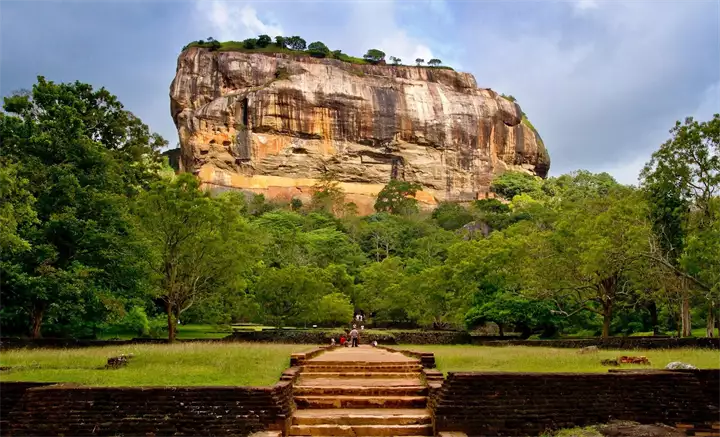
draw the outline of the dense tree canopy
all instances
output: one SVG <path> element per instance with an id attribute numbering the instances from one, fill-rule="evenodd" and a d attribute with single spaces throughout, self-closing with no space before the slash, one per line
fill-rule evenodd
<path id="1" fill-rule="evenodd" d="M 32 90 L 6 97 L 0 125 L 4 145 L 0 151 L 0 328 L 9 335 L 94 335 L 110 327 L 126 329 L 136 335 L 166 335 L 172 339 L 177 321 L 203 323 L 257 322 L 276 326 L 344 326 L 357 311 L 365 314 L 367 327 L 421 327 L 439 329 L 479 329 L 505 335 L 623 335 L 641 332 L 674 332 L 688 336 L 692 327 L 706 327 L 708 336 L 714 334 L 720 290 L 719 115 L 706 122 L 687 121 L 676 126 L 643 171 L 641 188 L 619 184 L 610 175 L 580 171 L 543 180 L 524 173 L 505 172 L 491 184 L 497 198 L 463 203 L 442 202 L 430 211 L 417 202 L 423 186 L 393 178 L 379 193 L 374 214 L 359 217 L 336 175 L 327 172 L 313 187 L 311 201 L 272 202 L 259 195 L 236 193 L 215 194 L 201 187 L 193 176 L 168 173 L 156 150 L 165 144 L 105 90 L 79 83 L 57 84 L 40 78 Z M 300 46 L 300 41 L 287 38 L 280 43 Z"/>

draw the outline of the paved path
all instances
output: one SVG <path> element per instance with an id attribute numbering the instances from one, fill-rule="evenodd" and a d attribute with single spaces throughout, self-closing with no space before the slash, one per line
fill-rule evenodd
<path id="1" fill-rule="evenodd" d="M 322 354 L 308 361 L 311 362 L 344 362 L 348 363 L 357 362 L 416 362 L 419 360 L 408 357 L 400 353 L 392 352 L 367 345 L 362 345 L 358 347 L 339 347 L 331 351 Z"/>
<path id="2" fill-rule="evenodd" d="M 421 376 L 422 367 L 417 359 L 369 346 L 361 346 L 356 348 L 340 347 L 309 360 L 304 364 L 294 388 L 294 398 L 298 409 L 293 416 L 290 436 L 432 436 L 432 417 L 426 408 L 427 400 L 427 386 Z"/>

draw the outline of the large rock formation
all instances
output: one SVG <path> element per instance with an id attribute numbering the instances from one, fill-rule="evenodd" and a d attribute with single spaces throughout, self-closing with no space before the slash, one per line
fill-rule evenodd
<path id="1" fill-rule="evenodd" d="M 416 197 L 427 206 L 442 200 L 466 201 L 484 197 L 494 175 L 510 169 L 526 171 L 545 177 L 549 168 L 549 156 L 537 132 L 523 120 L 520 107 L 489 89 L 478 89 L 473 75 L 445 69 L 419 67 L 352 64 L 336 60 L 273 54 L 210 51 L 203 48 L 189 48 L 181 53 L 170 91 L 172 115 L 178 129 L 181 146 L 181 168 L 196 174 L 206 186 L 237 188 L 289 200 L 295 196 L 307 201 L 317 180 L 325 171 L 334 171 L 347 195 L 347 201 L 354 201 L 363 213 L 371 212 L 375 196 L 392 177 L 420 183 L 424 188 Z"/>

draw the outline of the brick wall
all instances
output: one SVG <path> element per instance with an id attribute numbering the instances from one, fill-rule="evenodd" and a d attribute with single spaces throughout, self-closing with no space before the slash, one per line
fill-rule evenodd
<path id="1" fill-rule="evenodd" d="M 25 382 L 0 382 L 0 434 L 4 436 L 9 424 L 8 420 L 10 411 L 18 404 L 27 389 L 49 385 L 52 383 Z"/>
<path id="2" fill-rule="evenodd" d="M 292 377 L 271 387 L 71 387 L 58 385 L 26 389 L 22 398 L 8 414 L 7 426 L 2 434 L 15 436 L 44 435 L 48 436 L 115 435 L 195 436 L 200 435 L 229 436 L 245 436 L 255 431 L 266 429 L 286 429 L 293 408 L 292 395 Z"/>
<path id="3" fill-rule="evenodd" d="M 717 407 L 709 404 L 704 385 L 710 383 L 709 372 L 704 380 L 691 373 L 655 371 L 642 372 L 594 374 L 549 373 L 450 373 L 443 384 L 431 383 L 429 406 L 434 411 L 436 431 L 460 431 L 472 436 L 506 436 L 537 435 L 548 429 L 582 426 L 614 420 L 629 420 L 644 423 L 700 423 L 716 421 L 720 412 Z"/>

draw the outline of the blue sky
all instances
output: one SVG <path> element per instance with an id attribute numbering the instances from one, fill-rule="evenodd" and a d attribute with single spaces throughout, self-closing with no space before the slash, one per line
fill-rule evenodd
<path id="1" fill-rule="evenodd" d="M 187 42 L 212 36 L 219 40 L 242 39 L 260 34 L 301 35 L 309 42 L 319 39 L 332 48 L 360 56 L 369 48 L 379 48 L 404 60 L 437 57 L 457 69 L 475 74 L 478 84 L 516 97 L 550 149 L 553 176 L 577 169 L 609 172 L 622 182 L 635 184 L 638 171 L 667 136 L 675 121 L 690 115 L 706 120 L 720 110 L 720 4 L 717 0 L 643 1 L 590 0 L 504 1 L 395 0 L 335 1 L 244 1 L 186 0 L 65 1 L 3 0 L 0 4 L 0 95 L 32 86 L 38 74 L 55 81 L 82 81 L 107 88 L 154 130 L 176 145 L 177 135 L 169 111 L 169 86 L 175 74 L 177 54 Z"/>

